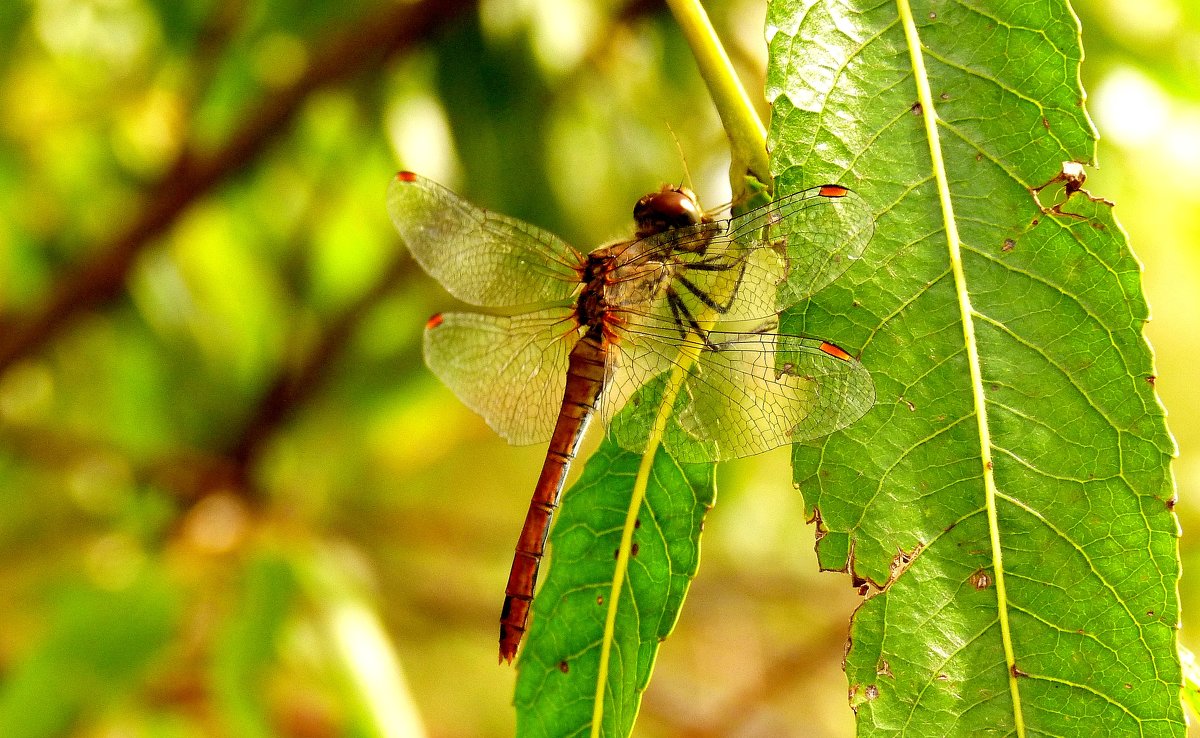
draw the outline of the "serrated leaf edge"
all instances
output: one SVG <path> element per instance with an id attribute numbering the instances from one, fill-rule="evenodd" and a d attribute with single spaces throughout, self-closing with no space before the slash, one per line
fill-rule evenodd
<path id="1" fill-rule="evenodd" d="M 997 493 L 991 456 L 991 445 L 985 395 L 973 321 L 976 314 L 971 305 L 966 283 L 956 219 L 950 195 L 947 173 L 941 151 L 938 123 L 920 41 L 909 0 L 896 0 L 907 44 L 930 152 L 933 177 L 936 182 L 964 336 L 973 400 L 979 435 L 985 498 L 1001 636 L 1006 661 L 1016 736 L 1022 738 L 1026 735 L 1020 697 L 1020 690 L 1008 615 L 1008 607 L 996 501 Z"/>

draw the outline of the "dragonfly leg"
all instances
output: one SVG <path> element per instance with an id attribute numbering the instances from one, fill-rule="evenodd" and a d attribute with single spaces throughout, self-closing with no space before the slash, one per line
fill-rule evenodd
<path id="1" fill-rule="evenodd" d="M 679 283 L 706 306 L 722 315 L 730 310 L 738 294 L 739 289 L 744 278 L 747 263 L 743 258 L 738 269 L 738 273 L 727 299 L 723 302 L 717 302 L 709 292 L 701 288 L 683 274 L 678 274 L 675 278 Z M 717 268 L 712 265 L 689 265 L 687 269 L 696 269 L 702 271 L 728 271 L 732 267 Z"/>
<path id="2" fill-rule="evenodd" d="M 666 290 L 667 300 L 682 338 L 686 339 L 688 333 L 693 333 L 704 343 L 705 347 L 714 351 L 716 347 L 709 339 L 708 331 L 702 327 L 672 286 Z"/>

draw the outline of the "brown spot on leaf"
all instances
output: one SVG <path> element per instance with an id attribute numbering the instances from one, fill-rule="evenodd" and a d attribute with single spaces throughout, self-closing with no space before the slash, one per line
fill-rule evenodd
<path id="1" fill-rule="evenodd" d="M 922 104 L 918 101 L 919 102 L 914 102 L 910 108 L 910 111 L 913 115 L 918 117 L 922 115 L 923 109 Z"/>
<path id="2" fill-rule="evenodd" d="M 890 668 L 889 662 L 882 658 L 877 666 L 877 674 L 880 675 L 895 678 Z"/>
<path id="3" fill-rule="evenodd" d="M 873 684 L 867 686 L 864 692 L 864 698 L 868 701 L 872 701 L 879 696 L 879 691 L 877 685 Z"/>
<path id="4" fill-rule="evenodd" d="M 889 587 L 891 583 L 897 580 L 900 576 L 917 557 L 923 549 L 923 544 L 918 542 L 909 552 L 902 549 L 898 549 L 891 562 L 889 568 L 889 577 L 883 588 Z"/>
<path id="5" fill-rule="evenodd" d="M 565 674 L 569 672 L 569 666 L 568 661 L 564 660 L 559 663 L 558 667 L 561 672 Z"/>
<path id="6" fill-rule="evenodd" d="M 1014 663 L 1010 668 L 1010 672 L 1013 676 L 1018 678 L 1023 677 L 1027 677 L 1030 675 L 1019 668 Z"/>
<path id="7" fill-rule="evenodd" d="M 942 92 L 940 95 L 940 99 L 944 100 L 948 100 L 950 99 L 950 95 L 946 92 Z"/>
<path id="8" fill-rule="evenodd" d="M 1010 238 L 1006 238 L 1003 243 L 1002 248 L 1002 252 L 1010 252 L 1015 248 L 1016 244 L 1015 240 Z"/>
<path id="9" fill-rule="evenodd" d="M 1047 118 L 1044 117 L 1041 119 L 1043 127 L 1047 130 L 1050 130 L 1050 123 Z"/>
<path id="10" fill-rule="evenodd" d="M 631 556 L 636 557 L 639 552 L 639 543 L 633 542 L 631 549 Z"/>
<path id="11" fill-rule="evenodd" d="M 600 596 L 597 596 L 596 601 L 598 606 L 602 606 L 604 603 L 604 598 L 601 594 Z"/>
<path id="12" fill-rule="evenodd" d="M 971 575 L 970 580 L 973 587 L 977 590 L 983 590 L 989 588 L 992 583 L 992 578 L 984 569 L 978 569 Z"/>

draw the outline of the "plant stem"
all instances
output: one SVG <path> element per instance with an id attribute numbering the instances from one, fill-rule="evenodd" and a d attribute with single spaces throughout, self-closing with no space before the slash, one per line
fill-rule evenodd
<path id="1" fill-rule="evenodd" d="M 736 73 L 699 0 L 666 0 L 696 58 L 700 73 L 708 88 L 718 111 L 730 142 L 732 159 L 731 168 L 731 183 L 736 198 L 745 185 L 740 174 L 747 172 L 769 186 L 772 182 L 766 147 L 766 131 Z"/>

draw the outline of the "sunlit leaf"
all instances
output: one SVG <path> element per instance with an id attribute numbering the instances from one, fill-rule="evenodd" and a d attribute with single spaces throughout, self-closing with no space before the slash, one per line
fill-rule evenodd
<path id="1" fill-rule="evenodd" d="M 788 188 L 835 179 L 855 187 L 878 211 L 876 238 L 859 264 L 797 315 L 794 324 L 860 352 L 879 389 L 877 406 L 862 422 L 822 444 L 797 450 L 795 475 L 823 534 L 817 551 L 825 568 L 848 569 L 873 585 L 853 621 L 846 667 L 860 734 L 1181 735 L 1180 668 L 1176 652 L 1178 557 L 1169 462 L 1174 450 L 1155 395 L 1152 356 L 1141 332 L 1148 315 L 1137 264 L 1108 204 L 1053 182 L 1065 162 L 1092 163 L 1095 142 L 1076 77 L 1081 54 L 1078 24 L 1064 3 L 999 3 L 987 10 L 937 2 L 913 7 L 909 31 L 893 5 L 776 2 L 770 13 L 773 165 Z"/>
<path id="2" fill-rule="evenodd" d="M 550 538 L 552 560 L 533 606 L 531 627 L 519 663 L 520 672 L 514 701 L 518 712 L 518 736 L 555 736 L 584 733 L 591 729 L 601 668 L 600 660 L 617 553 L 628 510 L 630 494 L 643 457 L 621 450 L 608 439 L 589 461 L 580 480 L 564 496 L 564 503 Z M 628 736 L 661 643 L 675 626 L 684 596 L 700 560 L 698 540 L 704 517 L 716 497 L 712 465 L 679 465 L 661 452 L 655 459 L 634 539 L 636 548 L 618 605 L 607 677 L 599 687 L 603 693 L 601 735 Z"/>

